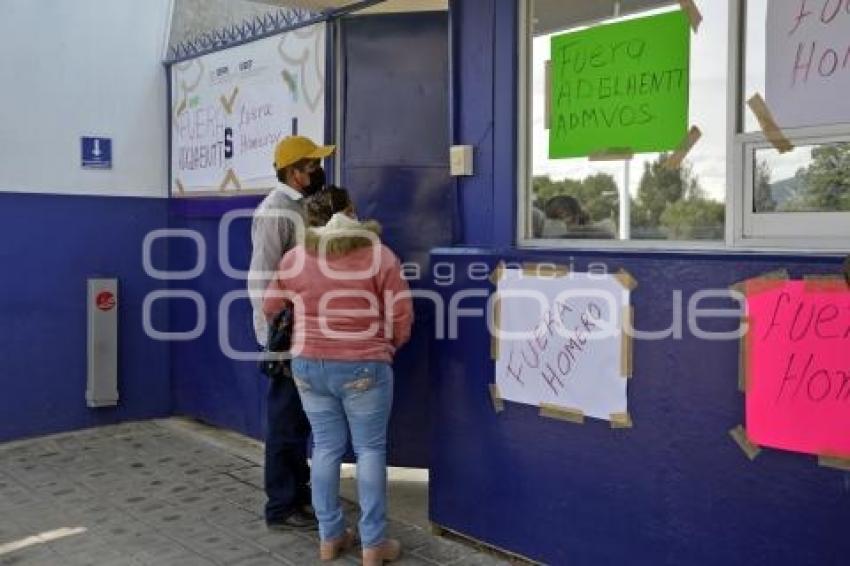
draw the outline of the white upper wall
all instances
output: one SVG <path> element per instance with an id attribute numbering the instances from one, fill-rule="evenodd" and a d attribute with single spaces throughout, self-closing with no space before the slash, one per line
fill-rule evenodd
<path id="1" fill-rule="evenodd" d="M 167 195 L 167 102 L 166 73 L 161 64 L 170 15 L 170 0 L 4 0 L 0 6 L 0 72 L 3 81 L 0 90 L 0 192 L 37 192 L 71 194 L 162 197 Z M 81 136 L 112 137 L 112 170 L 90 171 L 81 168 Z"/>

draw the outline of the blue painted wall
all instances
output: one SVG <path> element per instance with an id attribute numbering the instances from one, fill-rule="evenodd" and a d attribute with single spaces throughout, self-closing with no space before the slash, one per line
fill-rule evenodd
<path id="1" fill-rule="evenodd" d="M 850 544 L 843 531 L 850 520 L 850 476 L 817 466 L 812 457 L 767 450 L 754 462 L 748 461 L 727 434 L 743 420 L 743 399 L 737 389 L 737 342 L 701 342 L 692 337 L 636 344 L 629 401 L 636 428 L 617 432 L 593 420 L 580 427 L 537 417 L 536 409 L 512 404 L 498 417 L 492 410 L 486 385 L 494 378 L 487 332 L 482 319 L 461 319 L 459 340 L 432 342 L 432 367 L 431 518 L 437 523 L 492 544 L 553 564 L 846 564 Z M 251 362 L 228 361 L 219 348 L 219 300 L 228 292 L 244 289 L 244 281 L 228 278 L 218 266 L 219 218 L 233 207 L 253 208 L 259 200 L 201 201 L 74 197 L 0 194 L 0 259 L 4 268 L 0 292 L 0 441 L 124 420 L 184 414 L 261 438 L 266 383 Z M 482 260 L 492 267 L 499 260 L 574 262 L 578 271 L 594 260 L 631 271 L 641 284 L 633 295 L 638 329 L 660 329 L 670 324 L 672 291 L 682 289 L 685 300 L 699 288 L 725 288 L 732 282 L 782 266 L 797 274 L 836 271 L 840 259 L 783 256 L 518 251 L 514 248 L 516 188 L 516 3 L 511 0 L 452 0 L 451 133 L 452 143 L 470 143 L 476 147 L 476 176 L 456 180 L 460 248 L 435 251 L 431 260 L 453 263 L 458 278 L 441 293 L 490 287 L 465 276 L 469 263 Z M 199 340 L 166 344 L 148 339 L 141 330 L 141 302 L 147 293 L 167 285 L 143 274 L 140 245 L 147 231 L 167 226 L 197 230 L 207 242 L 207 271 L 196 280 L 170 283 L 172 289 L 194 289 L 205 297 L 208 325 Z M 121 278 L 121 406 L 115 410 L 85 408 L 85 279 L 91 275 L 113 275 Z M 195 325 L 194 308 L 184 300 L 158 304 L 153 320 L 158 328 L 179 331 Z M 244 300 L 233 305 L 227 334 L 237 350 L 254 350 L 249 304 Z M 194 264 L 194 247 L 185 241 L 155 247 L 155 264 L 180 269 Z M 247 220 L 235 224 L 227 242 L 234 266 L 247 268 L 250 246 Z M 469 299 L 464 307 L 483 306 L 483 299 Z"/>
<path id="2" fill-rule="evenodd" d="M 453 242 L 454 200 L 448 171 L 447 48 L 447 16 L 443 12 L 355 17 L 345 21 L 342 29 L 345 105 L 342 184 L 349 188 L 361 216 L 379 220 L 384 227 L 383 238 L 405 262 L 416 262 L 426 271 L 431 248 Z M 253 363 L 230 360 L 219 347 L 219 302 L 228 292 L 245 290 L 245 282 L 228 277 L 219 267 L 219 223 L 222 215 L 232 209 L 254 210 L 259 198 L 176 200 L 171 201 L 170 227 L 197 230 L 207 243 L 207 269 L 203 276 L 171 287 L 197 291 L 207 299 L 207 328 L 199 340 L 172 343 L 171 353 L 175 411 L 263 439 L 264 423 L 266 381 Z M 433 316 L 428 303 L 417 302 L 417 323 L 411 342 L 400 352 L 394 364 L 397 378 L 388 457 L 392 464 L 425 467 L 428 461 L 428 404 Z M 233 304 L 227 336 L 239 351 L 255 350 L 249 303 L 245 300 Z M 233 266 L 246 270 L 250 259 L 249 218 L 234 224 L 226 243 Z M 189 269 L 195 261 L 194 245 L 187 241 L 174 240 L 170 248 L 172 269 Z M 196 318 L 193 304 L 185 300 L 170 303 L 174 330 L 192 329 Z M 429 288 L 428 277 L 413 286 Z M 413 106 L 420 111 L 403 114 Z"/>
<path id="3" fill-rule="evenodd" d="M 265 417 L 268 381 L 258 370 L 255 362 L 235 360 L 226 355 L 221 347 L 219 334 L 223 328 L 232 348 L 239 352 L 254 353 L 256 349 L 250 303 L 246 298 L 232 303 L 226 325 L 222 323 L 218 309 L 228 293 L 246 291 L 246 281 L 230 277 L 221 269 L 219 252 L 221 219 L 229 211 L 241 210 L 250 214 L 260 201 L 258 197 L 240 198 L 175 200 L 170 201 L 169 224 L 171 228 L 193 230 L 200 234 L 206 245 L 206 269 L 203 275 L 193 280 L 173 282 L 170 288 L 196 291 L 205 298 L 207 323 L 202 336 L 192 341 L 174 341 L 170 343 L 171 383 L 174 413 L 188 416 L 259 439 L 266 438 Z M 411 423 L 411 414 L 425 416 L 427 409 L 420 384 L 417 389 L 405 385 L 398 388 L 391 434 L 390 459 L 397 465 L 422 464 L 427 454 L 427 425 Z M 248 270 L 251 252 L 250 218 L 234 221 L 227 234 L 226 247 L 232 266 L 240 270 Z M 172 332 L 185 332 L 195 327 L 197 316 L 195 304 L 186 300 L 168 301 Z M 195 245 L 186 239 L 170 239 L 169 267 L 173 270 L 188 270 L 194 266 L 197 256 Z M 418 355 L 429 348 L 431 332 L 419 326 L 416 330 L 411 344 L 401 352 L 398 363 L 412 365 Z M 401 414 L 405 406 L 412 407 L 408 414 Z"/>
<path id="4" fill-rule="evenodd" d="M 449 140 L 448 79 L 448 15 L 442 12 L 360 16 L 343 20 L 341 37 L 345 101 L 344 107 L 341 163 L 342 183 L 350 191 L 360 216 L 377 220 L 383 225 L 382 240 L 407 264 L 415 264 L 426 274 L 431 248 L 453 244 L 456 200 L 448 167 Z M 415 327 L 410 341 L 394 360 L 395 382 L 393 410 L 390 426 L 388 457 L 393 466 L 428 467 L 431 361 L 430 338 L 433 334 L 433 310 L 428 300 L 415 300 Z M 429 289 L 432 281 L 427 276 L 410 282 L 413 289 Z"/>
<path id="5" fill-rule="evenodd" d="M 456 178 L 460 212 L 459 243 L 470 246 L 503 247 L 512 245 L 516 240 L 517 167 L 516 145 L 518 121 L 517 98 L 517 30 L 518 26 L 516 0 L 450 0 L 451 69 L 452 144 L 470 144 L 474 146 L 475 176 Z"/>
<path id="6" fill-rule="evenodd" d="M 206 242 L 206 270 L 202 276 L 194 280 L 175 282 L 171 288 L 192 290 L 202 294 L 206 303 L 207 324 L 202 335 L 197 340 L 172 342 L 170 348 L 174 413 L 186 415 L 257 438 L 264 438 L 265 394 L 268 380 L 259 373 L 255 362 L 234 360 L 225 355 L 219 344 L 219 306 L 227 293 L 246 290 L 246 284 L 243 280 L 231 278 L 222 271 L 219 259 L 219 229 L 222 216 L 229 210 L 253 211 L 261 199 L 257 197 L 241 197 L 228 199 L 175 200 L 170 201 L 169 222 L 172 228 L 195 230 Z M 234 302 L 230 310 L 227 336 L 233 348 L 241 352 L 256 352 L 257 348 L 253 327 L 250 303 L 246 298 Z M 250 217 L 233 222 L 226 243 L 232 267 L 247 271 L 251 254 Z M 172 301 L 170 305 L 173 331 L 188 331 L 195 326 L 197 318 L 194 304 L 188 301 Z M 171 249 L 170 267 L 175 270 L 191 269 L 197 256 L 193 243 L 174 239 Z"/>
<path id="7" fill-rule="evenodd" d="M 850 543 L 843 530 L 850 519 L 850 474 L 818 467 L 815 458 L 769 450 L 750 463 L 727 432 L 743 422 L 744 400 L 737 388 L 738 343 L 698 341 L 685 330 L 685 339 L 636 343 L 634 354 L 634 379 L 629 385 L 629 404 L 636 428 L 612 432 L 606 423 L 590 421 L 581 427 L 538 417 L 536 408 L 512 404 L 497 417 L 489 399 L 488 384 L 495 378 L 485 321 L 480 318 L 461 319 L 459 340 L 434 342 L 438 368 L 433 374 L 432 450 L 430 516 L 435 523 L 549 564 L 589 565 L 612 564 L 846 564 Z M 783 266 L 794 274 L 838 272 L 841 258 L 799 255 L 705 254 L 520 250 L 516 248 L 516 75 L 517 1 L 513 0 L 451 0 L 453 142 L 475 145 L 476 176 L 457 180 L 463 247 L 435 250 L 431 261 L 454 264 L 457 280 L 441 290 L 446 303 L 455 291 L 492 288 L 489 283 L 470 280 L 467 269 L 472 262 L 484 261 L 492 268 L 499 261 L 557 261 L 585 271 L 589 262 L 603 262 L 612 270 L 626 268 L 641 282 L 633 297 L 638 329 L 665 329 L 671 322 L 673 290 L 682 289 L 685 302 L 699 288 L 725 289 L 736 281 Z M 715 330 L 725 330 L 735 322 L 718 320 L 706 325 Z M 483 308 L 487 299 L 467 299 L 462 306 Z"/>
<path id="8" fill-rule="evenodd" d="M 508 403 L 505 413 L 495 415 L 487 386 L 495 378 L 486 325 L 482 318 L 461 319 L 458 340 L 438 342 L 438 367 L 434 375 L 430 518 L 440 525 L 549 564 L 590 565 L 626 563 L 662 565 L 845 564 L 850 547 L 845 527 L 850 521 L 850 474 L 818 467 L 816 458 L 768 449 L 751 463 L 727 433 L 744 420 L 744 399 L 738 390 L 738 341 L 711 342 L 694 338 L 685 325 L 684 339 L 635 343 L 634 377 L 629 384 L 629 410 L 636 426 L 630 430 L 611 430 L 606 422 L 589 420 L 582 427 L 539 417 L 534 407 Z M 793 276 L 839 271 L 840 260 L 738 256 L 716 257 L 585 253 L 577 254 L 453 249 L 435 251 L 432 260 L 454 263 L 458 281 L 442 291 L 447 304 L 453 291 L 492 287 L 467 277 L 470 262 L 485 261 L 492 269 L 499 260 L 572 262 L 576 271 L 586 271 L 588 262 L 604 262 L 612 272 L 625 267 L 640 283 L 633 296 L 636 329 L 661 330 L 671 326 L 673 290 L 682 289 L 685 304 L 697 289 L 725 289 L 736 281 L 778 268 L 789 268 Z M 719 320 L 701 325 L 708 331 L 733 330 L 737 321 Z M 485 308 L 486 299 L 467 299 L 460 306 Z"/>
<path id="9" fill-rule="evenodd" d="M 0 321 L 0 441 L 82 428 L 122 421 L 167 416 L 171 411 L 168 344 L 148 339 L 143 330 L 141 308 L 145 295 L 166 285 L 146 277 L 142 264 L 142 242 L 148 231 L 166 226 L 166 200 L 160 199 L 67 196 L 2 193 L 0 197 Z M 118 408 L 86 408 L 86 279 L 94 275 L 119 278 L 119 391 L 121 398 Z M 152 311 L 156 328 L 168 328 L 167 309 L 160 305 Z M 163 267 L 168 259 L 165 245 L 153 248 L 154 264 Z"/>

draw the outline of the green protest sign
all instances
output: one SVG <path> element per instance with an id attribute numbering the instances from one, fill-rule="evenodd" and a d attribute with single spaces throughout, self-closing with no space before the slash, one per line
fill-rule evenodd
<path id="1" fill-rule="evenodd" d="M 581 157 L 600 152 L 629 149 L 635 153 L 672 150 L 686 137 L 688 122 L 690 32 L 688 19 L 682 10 L 653 16 L 593 27 L 585 30 L 553 36 L 551 40 L 551 69 L 549 158 Z"/>

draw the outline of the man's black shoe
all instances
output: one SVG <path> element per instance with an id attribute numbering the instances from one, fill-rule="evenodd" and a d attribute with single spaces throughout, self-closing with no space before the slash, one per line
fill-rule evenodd
<path id="1" fill-rule="evenodd" d="M 292 512 L 286 519 L 275 521 L 267 521 L 267 528 L 270 530 L 316 530 L 318 527 L 318 523 L 314 514 L 302 509 Z"/>

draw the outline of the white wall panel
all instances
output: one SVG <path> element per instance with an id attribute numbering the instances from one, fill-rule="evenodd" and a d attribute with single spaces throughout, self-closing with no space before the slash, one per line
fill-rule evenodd
<path id="1" fill-rule="evenodd" d="M 167 131 L 166 74 L 162 66 L 163 40 L 167 30 L 171 4 L 169 0 L 42 0 L 5 0 L 0 9 L 0 74 L 3 78 L 0 94 L 0 191 L 129 196 L 165 196 L 167 192 Z M 80 136 L 112 137 L 113 169 L 103 171 L 90 171 L 81 169 Z"/>

